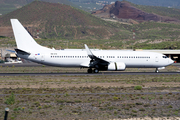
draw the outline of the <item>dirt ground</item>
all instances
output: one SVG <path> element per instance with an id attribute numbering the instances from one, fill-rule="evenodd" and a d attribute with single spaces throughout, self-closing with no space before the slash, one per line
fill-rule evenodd
<path id="1" fill-rule="evenodd" d="M 89 119 L 108 120 L 171 120 L 179 120 L 180 112 L 180 75 L 175 75 L 93 75 L 73 75 L 66 76 L 68 75 L 34 76 L 0 76 L 0 119 L 3 119 L 4 115 L 4 110 L 6 107 L 11 108 L 8 117 L 11 120 L 73 120 L 85 120 Z M 66 72 L 79 71 L 79 69 L 66 69 L 46 67 L 29 68 L 31 67 L 24 68 L 8 67 L 1 67 L 0 73 L 4 73 L 8 72 L 14 73 L 23 72 L 27 73 L 34 72 L 60 72 L 64 71 Z M 170 71 L 174 70 L 174 67 L 171 67 L 166 70 Z M 152 69 L 148 69 L 147 71 L 152 71 Z M 142 69 L 142 71 L 146 71 L 146 69 Z M 175 69 L 179 71 L 179 68 Z"/>

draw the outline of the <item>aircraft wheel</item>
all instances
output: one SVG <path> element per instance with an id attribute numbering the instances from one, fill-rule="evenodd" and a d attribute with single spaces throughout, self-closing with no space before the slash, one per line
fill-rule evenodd
<path id="1" fill-rule="evenodd" d="M 99 70 L 98 69 L 94 69 L 94 73 L 99 73 Z"/>
<path id="2" fill-rule="evenodd" d="M 92 73 L 92 69 L 88 69 L 87 71 L 88 73 Z"/>
<path id="3" fill-rule="evenodd" d="M 159 71 L 157 67 L 155 71 L 157 74 Z"/>

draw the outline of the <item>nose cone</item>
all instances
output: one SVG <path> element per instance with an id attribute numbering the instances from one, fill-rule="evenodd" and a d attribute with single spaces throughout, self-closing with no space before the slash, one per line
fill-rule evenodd
<path id="1" fill-rule="evenodd" d="M 175 62 L 171 59 L 169 59 L 169 64 L 173 64 Z"/>

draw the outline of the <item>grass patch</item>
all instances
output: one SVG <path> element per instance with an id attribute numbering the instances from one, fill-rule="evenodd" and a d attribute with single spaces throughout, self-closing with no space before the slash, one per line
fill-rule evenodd
<path id="1" fill-rule="evenodd" d="M 136 86 L 135 85 L 134 90 L 142 90 L 142 86 Z"/>

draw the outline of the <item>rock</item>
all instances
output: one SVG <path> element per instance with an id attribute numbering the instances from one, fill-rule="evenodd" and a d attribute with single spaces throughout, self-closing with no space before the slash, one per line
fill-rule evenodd
<path id="1" fill-rule="evenodd" d="M 131 4 L 127 2 L 116 1 L 114 4 L 109 5 L 105 5 L 103 8 L 103 9 L 92 12 L 93 15 L 103 18 L 112 18 L 125 19 L 129 19 L 136 20 L 140 22 L 147 21 L 154 21 L 159 22 L 157 21 L 168 22 L 179 22 L 179 20 L 172 18 L 168 17 L 164 17 L 159 15 L 148 13 L 145 12 L 135 7 L 131 6 Z"/>

